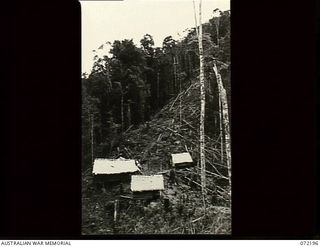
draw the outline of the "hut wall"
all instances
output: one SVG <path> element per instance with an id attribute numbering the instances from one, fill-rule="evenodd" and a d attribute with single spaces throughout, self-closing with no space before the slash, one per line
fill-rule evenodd
<path id="1" fill-rule="evenodd" d="M 156 199 L 160 198 L 160 192 L 159 190 L 157 191 L 145 191 L 137 192 L 133 192 L 133 198 L 136 199 Z"/>

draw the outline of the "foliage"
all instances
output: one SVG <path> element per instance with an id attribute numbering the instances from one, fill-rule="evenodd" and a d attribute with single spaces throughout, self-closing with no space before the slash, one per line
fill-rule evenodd
<path id="1" fill-rule="evenodd" d="M 137 129 L 142 124 L 150 120 L 172 99 L 176 98 L 184 87 L 189 85 L 192 80 L 196 79 L 199 73 L 198 47 L 195 28 L 190 28 L 184 38 L 176 40 L 171 36 L 167 36 L 163 41 L 162 47 L 154 47 L 154 41 L 151 34 L 146 34 L 140 39 L 140 48 L 134 44 L 132 39 L 116 40 L 112 43 L 110 51 L 111 56 L 95 57 L 91 74 L 82 74 L 82 123 L 83 165 L 85 169 L 91 166 L 92 152 L 94 157 L 109 157 L 121 144 L 123 134 L 128 128 Z M 203 24 L 203 37 L 205 64 L 206 102 L 207 107 L 206 111 L 205 128 L 206 134 L 211 138 L 218 138 L 219 134 L 218 93 L 215 76 L 212 69 L 212 58 L 222 62 L 219 67 L 228 97 L 228 105 L 230 105 L 230 11 L 220 12 L 220 16 L 211 18 L 208 23 Z"/>

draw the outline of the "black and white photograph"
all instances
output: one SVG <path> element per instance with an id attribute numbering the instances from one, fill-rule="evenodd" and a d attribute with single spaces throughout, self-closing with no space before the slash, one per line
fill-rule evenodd
<path id="1" fill-rule="evenodd" d="M 313 1 L 296 2 L 292 1 L 168 0 L 80 0 L 31 2 L 3 1 L 3 42 L 1 81 L 1 138 L 2 145 L 0 159 L 0 246 L 80 246 L 133 245 L 129 247 L 197 246 L 206 247 L 213 246 L 319 246 L 320 235 L 319 210 L 319 163 L 317 159 L 317 82 L 320 76 L 318 50 L 315 45 L 319 35 L 320 17 L 314 10 L 320 6 Z"/>
<path id="2" fill-rule="evenodd" d="M 232 191 L 231 177 L 232 173 L 231 136 L 231 77 L 230 42 L 231 30 L 230 23 L 231 13 L 229 0 L 125 0 L 121 1 L 81 1 L 82 49 L 82 73 L 81 77 L 82 99 L 81 119 L 82 137 L 82 235 L 157 234 L 193 234 L 230 235 L 232 231 L 231 225 L 232 215 L 231 205 Z"/>

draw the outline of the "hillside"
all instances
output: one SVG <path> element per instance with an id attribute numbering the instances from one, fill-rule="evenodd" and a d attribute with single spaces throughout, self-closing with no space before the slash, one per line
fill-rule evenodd
<path id="1" fill-rule="evenodd" d="M 113 151 L 109 158 L 124 157 L 138 160 L 141 165 L 143 175 L 163 174 L 165 179 L 165 190 L 161 199 L 151 202 L 146 202 L 128 199 L 129 191 L 120 193 L 117 186 L 106 189 L 95 189 L 90 167 L 83 172 L 83 234 L 174 234 L 231 234 L 231 219 L 229 195 L 228 174 L 226 165 L 221 163 L 219 145 L 216 141 L 206 135 L 207 195 L 205 205 L 201 199 L 201 192 L 198 161 L 199 155 L 199 114 L 200 110 L 199 89 L 199 80 L 194 80 L 185 85 L 184 89 L 148 121 L 135 128 L 131 126 L 124 132 L 118 146 Z M 196 166 L 175 171 L 177 183 L 169 183 L 169 172 L 171 168 L 170 159 L 172 153 L 190 152 Z M 118 221 L 115 226 L 113 222 L 113 201 L 119 199 Z"/>

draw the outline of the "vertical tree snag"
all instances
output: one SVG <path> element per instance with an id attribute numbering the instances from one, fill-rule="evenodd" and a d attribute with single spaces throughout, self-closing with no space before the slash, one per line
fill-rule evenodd
<path id="1" fill-rule="evenodd" d="M 140 110 L 139 111 L 140 119 L 140 123 L 144 123 L 145 119 L 145 97 L 144 88 L 143 86 L 139 86 L 139 99 L 140 107 L 139 105 Z"/>
<path id="2" fill-rule="evenodd" d="M 182 102 L 181 87 L 181 81 L 179 77 L 178 76 L 179 84 L 179 95 L 180 93 L 179 102 L 179 128 L 181 127 L 182 115 Z"/>
<path id="3" fill-rule="evenodd" d="M 216 37 L 217 46 L 219 46 L 219 25 L 221 12 L 218 8 L 214 10 L 213 13 L 215 18 L 214 20 L 216 28 L 216 33 L 217 39 Z"/>
<path id="4" fill-rule="evenodd" d="M 161 107 L 160 106 L 160 83 L 159 85 L 160 77 L 160 73 L 158 69 L 157 76 L 157 108 Z"/>
<path id="5" fill-rule="evenodd" d="M 202 191 L 204 197 L 206 193 L 206 176 L 205 172 L 206 168 L 205 161 L 205 132 L 204 128 L 205 118 L 205 89 L 204 68 L 203 50 L 202 37 L 202 23 L 201 16 L 202 0 L 200 0 L 199 5 L 199 37 L 198 35 L 199 43 L 199 48 L 200 70 L 200 105 L 201 103 L 200 110 L 200 159 L 201 175 L 201 179 Z"/>
<path id="6" fill-rule="evenodd" d="M 193 5 L 194 13 L 195 27 L 196 34 L 199 39 L 198 27 L 197 20 L 196 11 L 195 4 L 195 0 L 193 0 Z"/>
<path id="7" fill-rule="evenodd" d="M 224 132 L 225 148 L 226 156 L 226 160 L 228 169 L 228 173 L 230 189 L 230 197 L 231 195 L 231 142 L 230 135 L 229 118 L 228 105 L 226 91 L 223 85 L 220 73 L 219 72 L 217 67 L 216 60 L 214 60 L 213 63 L 213 69 L 215 73 L 217 80 L 218 88 L 222 106 L 222 113 Z"/>
<path id="8" fill-rule="evenodd" d="M 114 200 L 114 214 L 113 221 L 114 219 L 113 224 L 113 229 L 114 233 L 117 233 L 117 223 L 118 213 L 118 209 L 119 203 L 118 205 L 118 200 L 116 200 L 118 199 Z"/>
<path id="9" fill-rule="evenodd" d="M 192 69 L 191 61 L 190 60 L 190 55 L 188 51 L 187 55 L 188 59 L 188 63 L 189 77 L 191 77 Z"/>
<path id="10" fill-rule="evenodd" d="M 92 166 L 94 162 L 94 154 L 93 145 L 94 147 L 93 140 L 94 142 L 93 137 L 93 118 L 92 114 L 89 113 L 90 118 L 91 130 L 91 156 Z"/>
<path id="11" fill-rule="evenodd" d="M 201 183 L 204 206 L 205 207 L 206 185 L 206 175 L 205 154 L 205 135 L 204 131 L 205 113 L 205 92 L 204 69 L 203 49 L 202 38 L 202 22 L 201 18 L 202 0 L 200 0 L 199 5 L 199 31 L 198 29 L 196 11 L 195 5 L 195 1 L 193 0 L 193 4 L 195 24 L 195 28 L 196 34 L 198 38 L 199 56 L 200 68 L 200 73 L 199 77 L 200 81 L 200 134 L 199 138 L 200 146 L 200 167 Z"/>
<path id="12" fill-rule="evenodd" d="M 123 133 L 124 129 L 124 107 L 123 92 L 121 88 L 121 133 Z"/>
<path id="13" fill-rule="evenodd" d="M 128 100 L 127 115 L 128 126 L 130 127 L 131 123 L 131 100 Z"/>
<path id="14" fill-rule="evenodd" d="M 173 61 L 174 77 L 174 93 L 173 91 L 174 95 L 177 91 L 177 70 L 176 65 L 177 67 L 177 62 L 176 55 L 173 56 Z"/>
<path id="15" fill-rule="evenodd" d="M 223 165 L 224 161 L 224 140 L 223 135 L 224 137 L 223 130 L 223 118 L 222 109 L 221 96 L 219 92 L 219 118 L 220 134 L 221 142 L 220 146 L 221 150 L 221 162 Z"/>

